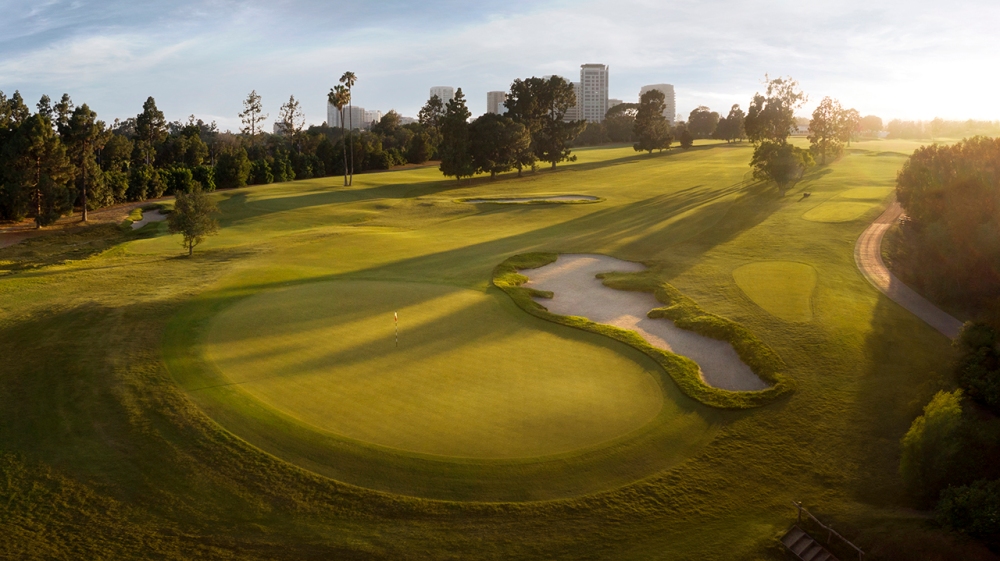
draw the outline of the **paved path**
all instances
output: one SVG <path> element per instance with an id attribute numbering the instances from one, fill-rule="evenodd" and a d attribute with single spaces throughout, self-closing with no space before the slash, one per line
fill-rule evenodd
<path id="1" fill-rule="evenodd" d="M 553 299 L 535 299 L 554 314 L 585 317 L 597 323 L 607 324 L 636 332 L 651 345 L 690 358 L 699 365 L 703 380 L 710 386 L 733 391 L 753 391 L 766 389 L 769 385 L 759 378 L 740 358 L 728 342 L 709 338 L 677 327 L 668 319 L 650 319 L 647 315 L 651 309 L 663 306 L 651 293 L 617 290 L 607 287 L 595 275 L 605 272 L 635 272 L 646 270 L 643 265 L 602 255 L 562 254 L 556 262 L 540 268 L 521 270 L 530 280 L 525 286 L 554 293 Z"/>
<path id="2" fill-rule="evenodd" d="M 903 209 L 895 200 L 886 211 L 869 226 L 858 240 L 855 249 L 855 260 L 860 270 L 870 283 L 891 299 L 946 336 L 953 339 L 958 336 L 963 323 L 945 312 L 904 284 L 886 268 L 881 255 L 881 246 L 884 235 L 903 213 Z"/>

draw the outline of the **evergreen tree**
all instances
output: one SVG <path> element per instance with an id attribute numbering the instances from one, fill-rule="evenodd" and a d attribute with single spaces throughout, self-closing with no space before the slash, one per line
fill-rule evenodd
<path id="1" fill-rule="evenodd" d="M 663 114 L 666 107 L 664 93 L 654 89 L 642 94 L 636 113 L 634 124 L 634 135 L 637 141 L 634 145 L 634 151 L 646 151 L 651 154 L 655 150 L 661 150 L 668 149 L 673 139 L 670 134 L 667 121 Z"/>
<path id="2" fill-rule="evenodd" d="M 195 187 L 190 194 L 182 193 L 177 194 L 174 209 L 168 217 L 168 228 L 171 233 L 180 233 L 183 237 L 182 245 L 188 250 L 188 255 L 192 256 L 194 247 L 202 243 L 207 236 L 216 233 L 219 227 L 218 222 L 211 216 L 219 211 L 213 201 L 204 193 L 200 187 Z"/>
<path id="3" fill-rule="evenodd" d="M 262 132 L 261 127 L 262 123 L 268 118 L 268 115 L 263 113 L 262 100 L 261 96 L 254 89 L 243 102 L 244 110 L 238 115 L 243 125 L 241 129 L 241 133 L 249 137 L 251 144 L 255 142 L 257 135 Z"/>
<path id="4" fill-rule="evenodd" d="M 470 126 L 471 150 L 476 170 L 489 173 L 494 180 L 496 175 L 514 169 L 520 154 L 530 152 L 531 144 L 531 139 L 525 126 L 501 115 L 487 113 L 474 121 Z"/>
<path id="5" fill-rule="evenodd" d="M 74 109 L 64 124 L 60 126 L 69 157 L 75 167 L 76 185 L 79 191 L 82 210 L 81 220 L 86 222 L 88 209 L 91 205 L 95 208 L 113 203 L 113 197 L 104 188 L 103 174 L 97 162 L 97 152 L 104 138 L 104 123 L 97 121 L 97 114 L 85 104 Z M 64 96 L 59 106 L 67 107 L 69 96 Z M 96 194 L 91 201 L 87 200 L 90 192 Z"/>
<path id="6" fill-rule="evenodd" d="M 442 142 L 439 150 L 441 159 L 440 170 L 447 176 L 453 176 L 460 181 L 462 177 L 472 177 L 475 173 L 475 166 L 472 155 L 470 143 L 469 125 L 468 120 L 471 116 L 466 104 L 461 88 L 456 91 L 455 97 L 447 104 L 446 113 L 441 123 Z"/>
<path id="7" fill-rule="evenodd" d="M 71 185 L 74 174 L 73 168 L 66 154 L 65 148 L 53 129 L 49 119 L 37 113 L 20 124 L 10 141 L 5 145 L 3 159 L 5 163 L 3 203 L 10 219 L 21 220 L 30 212 L 34 212 L 36 226 L 40 228 L 54 222 L 61 216 L 71 210 L 75 192 Z"/>
<path id="8" fill-rule="evenodd" d="M 149 97 L 143 105 L 143 111 L 135 119 L 135 131 L 139 146 L 138 146 L 146 165 L 153 165 L 156 145 L 167 137 L 166 123 L 163 113 L 159 111 L 153 97 Z"/>
<path id="9" fill-rule="evenodd" d="M 534 154 L 538 160 L 549 162 L 554 169 L 560 161 L 575 161 L 576 157 L 571 154 L 570 144 L 586 127 L 586 121 L 566 121 L 565 116 L 570 107 L 575 107 L 577 103 L 573 85 L 559 76 L 554 76 L 548 79 L 533 77 L 526 80 L 515 80 L 504 104 L 508 111 L 507 116 L 524 125 L 531 135 Z"/>

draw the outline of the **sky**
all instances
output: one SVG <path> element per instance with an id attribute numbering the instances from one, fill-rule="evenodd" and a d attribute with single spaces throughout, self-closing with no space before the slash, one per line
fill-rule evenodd
<path id="1" fill-rule="evenodd" d="M 883 119 L 1000 119 L 1000 52 L 995 41 L 1000 27 L 1000 3 L 995 0 L 932 2 L 921 0 L 755 0 L 606 0 L 481 2 L 446 0 L 373 0 L 348 2 L 312 0 L 178 0 L 150 2 L 131 0 L 0 0 L 0 90 L 9 95 L 18 89 L 32 104 L 45 93 L 55 99 L 68 92 L 77 104 L 88 103 L 105 121 L 137 115 L 150 95 L 169 120 L 185 120 L 189 114 L 237 130 L 243 99 L 256 89 L 272 119 L 292 94 L 301 102 L 308 124 L 326 121 L 326 95 L 344 71 L 355 71 L 354 104 L 414 117 L 435 85 L 462 87 L 474 116 L 485 112 L 487 91 L 508 89 L 513 79 L 555 74 L 578 80 L 581 63 L 602 63 L 610 66 L 609 97 L 635 102 L 641 85 L 667 83 L 675 85 L 678 113 L 685 115 L 700 104 L 725 114 L 734 103 L 745 108 L 754 93 L 761 90 L 765 75 L 794 77 L 809 97 L 804 117 L 826 96 Z"/>

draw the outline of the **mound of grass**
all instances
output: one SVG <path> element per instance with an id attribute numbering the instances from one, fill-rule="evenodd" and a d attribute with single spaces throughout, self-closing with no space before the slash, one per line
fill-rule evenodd
<path id="1" fill-rule="evenodd" d="M 785 365 L 775 353 L 748 330 L 730 320 L 705 312 L 692 300 L 684 296 L 674 287 L 657 279 L 648 271 L 640 273 L 609 273 L 601 276 L 605 285 L 615 289 L 650 292 L 666 307 L 650 310 L 649 317 L 670 319 L 679 327 L 712 338 L 729 342 L 742 360 L 758 377 L 773 385 L 764 391 L 738 392 L 724 390 L 707 385 L 701 378 L 697 364 L 687 358 L 652 346 L 635 332 L 593 322 L 585 318 L 553 314 L 535 301 L 532 297 L 551 297 L 551 294 L 520 286 L 528 280 L 519 270 L 541 267 L 557 261 L 558 253 L 529 253 L 509 258 L 494 269 L 493 283 L 507 293 L 523 309 L 531 314 L 549 321 L 605 335 L 634 347 L 656 360 L 686 395 L 706 405 L 723 409 L 747 409 L 761 406 L 792 390 L 795 384 L 784 373 Z"/>
<path id="2" fill-rule="evenodd" d="M 829 201 L 823 203 L 807 212 L 803 216 L 804 219 L 814 222 L 833 223 L 848 222 L 856 220 L 862 217 L 870 210 L 876 206 L 874 203 L 868 203 L 837 201 Z"/>
<path id="3" fill-rule="evenodd" d="M 838 199 L 857 200 L 865 200 L 879 202 L 885 199 L 894 189 L 890 187 L 862 187 L 847 190 L 841 193 L 837 196 Z"/>
<path id="4" fill-rule="evenodd" d="M 737 285 L 753 302 L 774 316 L 789 322 L 807 322 L 813 319 L 812 299 L 817 283 L 816 271 L 812 266 L 802 263 L 778 261 L 770 261 L 747 264 L 733 271 L 733 276 Z"/>

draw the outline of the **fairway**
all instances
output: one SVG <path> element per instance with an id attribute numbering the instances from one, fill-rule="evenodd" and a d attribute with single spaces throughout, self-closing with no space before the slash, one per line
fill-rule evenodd
<path id="1" fill-rule="evenodd" d="M 216 318 L 208 335 L 207 356 L 229 379 L 256 398 L 301 421 L 342 436 L 405 451 L 446 456 L 485 458 L 511 458 L 541 456 L 571 451 L 612 439 L 648 424 L 662 408 L 663 396 L 653 372 L 613 350 L 537 330 L 520 323 L 496 290 L 489 294 L 435 284 L 343 281 L 311 284 L 289 289 L 267 291 L 236 304 Z M 393 312 L 398 310 L 402 325 L 399 347 L 394 342 Z"/>
<path id="2" fill-rule="evenodd" d="M 740 289 L 756 304 L 771 314 L 783 320 L 791 322 L 804 322 L 811 321 L 813 317 L 813 296 L 817 283 L 816 270 L 808 264 L 789 262 L 760 262 L 746 265 L 735 270 L 732 275 Z"/>
<path id="3" fill-rule="evenodd" d="M 579 161 L 544 170 L 454 181 L 433 167 L 355 175 L 353 187 L 329 177 L 215 192 L 220 230 L 188 256 L 163 222 L 132 229 L 92 230 L 102 243 L 72 232 L 0 249 L 0 472 L 1 533 L 19 547 L 10 557 L 106 559 L 577 559 L 783 560 L 779 538 L 796 519 L 792 501 L 801 501 L 876 559 L 920 559 L 923 551 L 964 551 L 908 505 L 899 473 L 900 440 L 934 393 L 951 383 L 952 342 L 876 290 L 856 268 L 854 243 L 882 208 L 912 142 L 864 142 L 827 166 L 813 168 L 785 193 L 747 179 L 753 149 L 745 143 L 699 142 L 691 149 L 639 155 L 629 146 L 575 150 Z M 674 288 L 701 326 L 733 326 L 774 353 L 795 389 L 747 409 L 712 407 L 689 396 L 663 363 L 615 337 L 532 315 L 493 283 L 498 265 L 523 254 L 597 254 L 638 264 L 634 279 Z M 557 194 L 598 196 L 597 204 L 460 204 L 467 199 L 528 198 Z M 399 313 L 399 347 L 395 346 L 393 312 Z"/>

